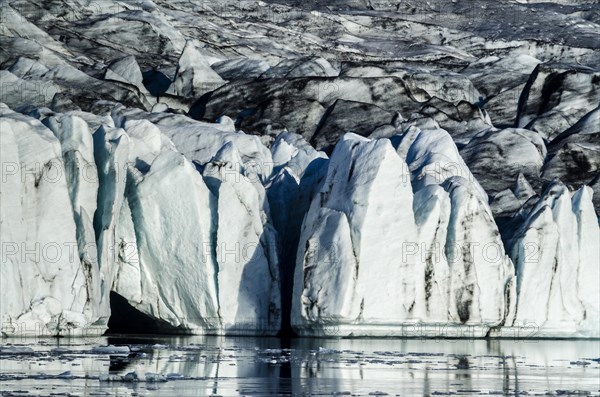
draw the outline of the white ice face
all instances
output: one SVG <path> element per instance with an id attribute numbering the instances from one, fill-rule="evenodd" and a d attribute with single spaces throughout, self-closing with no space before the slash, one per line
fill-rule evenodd
<path id="1" fill-rule="evenodd" d="M 98 320 L 104 326 L 108 318 L 107 307 L 103 307 L 99 291 L 101 279 L 95 259 L 95 241 L 91 232 L 91 220 L 87 211 L 94 213 L 97 182 L 91 148 L 91 137 L 83 120 L 62 120 L 63 124 L 57 130 L 59 138 L 37 120 L 2 108 L 1 124 L 3 173 L 2 188 L 2 246 L 1 286 L 3 297 L 0 303 L 0 317 L 10 330 L 13 326 L 33 332 L 52 334 L 78 333 Z M 91 178 L 86 179 L 89 170 Z"/>
<path id="2" fill-rule="evenodd" d="M 341 327 L 343 333 L 399 334 L 416 322 L 461 325 L 476 324 L 488 328 L 502 324 L 514 312 L 514 271 L 512 263 L 505 253 L 499 233 L 481 189 L 475 180 L 440 172 L 431 175 L 428 184 L 421 183 L 430 165 L 433 171 L 440 154 L 435 153 L 436 146 L 429 143 L 430 151 L 425 150 L 422 142 L 435 142 L 440 130 L 418 130 L 419 136 L 429 138 L 413 140 L 408 150 L 410 163 L 406 164 L 395 151 L 388 140 L 370 140 L 349 134 L 338 144 L 330 160 L 327 176 L 305 219 L 299 247 L 294 286 L 292 321 L 299 333 L 317 335 L 333 325 Z M 459 166 L 469 174 L 468 169 L 461 160 Z M 448 156 L 444 156 L 444 165 L 449 163 Z"/>
<path id="3" fill-rule="evenodd" d="M 573 194 L 560 182 L 556 182 L 547 188 L 512 241 L 512 256 L 516 266 L 518 299 L 515 326 L 522 324 L 535 324 L 543 335 L 552 336 L 597 336 L 599 327 L 599 303 L 597 298 L 600 280 L 600 233 L 591 198 L 592 193 L 590 187 L 583 187 Z"/>
<path id="4" fill-rule="evenodd" d="M 276 334 L 281 324 L 279 265 L 277 233 L 271 223 L 269 207 L 261 180 L 262 175 L 242 160 L 240 153 L 249 153 L 227 140 L 222 148 L 213 145 L 213 158 L 204 165 L 204 175 L 186 158 L 157 126 L 147 120 L 129 120 L 124 123 L 125 129 L 102 126 L 92 135 L 85 120 L 73 115 L 50 116 L 44 121 L 50 130 L 37 120 L 2 108 L 3 159 L 7 173 L 3 181 L 2 230 L 3 252 L 7 260 L 2 269 L 3 291 L 13 291 L 2 300 L 2 320 L 8 324 L 17 322 L 27 329 L 43 326 L 48 334 L 76 334 L 105 329 L 110 314 L 109 295 L 112 290 L 126 298 L 130 305 L 158 322 L 166 331 Z M 202 133 L 217 143 L 224 132 L 210 126 Z M 270 159 L 269 150 L 261 145 L 265 158 Z M 33 288 L 24 288 L 26 280 Z"/>

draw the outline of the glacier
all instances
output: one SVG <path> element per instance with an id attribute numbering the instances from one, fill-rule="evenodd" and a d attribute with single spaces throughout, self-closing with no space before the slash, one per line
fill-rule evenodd
<path id="1" fill-rule="evenodd" d="M 108 326 L 111 292 L 120 295 L 133 308 L 153 320 L 161 332 L 276 335 L 286 320 L 299 335 L 326 336 L 410 336 L 417 329 L 436 335 L 509 336 L 523 326 L 536 325 L 541 336 L 597 336 L 599 306 L 593 292 L 598 290 L 600 234 L 590 186 L 572 192 L 557 179 L 538 197 L 521 173 L 513 198 L 523 189 L 528 199 L 512 217 L 521 224 L 507 243 L 503 241 L 486 193 L 462 157 L 450 134 L 432 120 L 405 121 L 404 131 L 389 138 L 367 138 L 350 133 L 343 136 L 330 156 L 314 149 L 299 135 L 282 133 L 269 150 L 258 138 L 217 124 L 200 123 L 170 116 L 159 118 L 133 113 L 134 118 L 112 111 L 113 123 L 102 123 L 93 133 L 79 113 L 35 113 L 43 122 L 2 107 L 3 156 L 6 160 L 3 181 L 3 254 L 13 266 L 3 266 L 3 289 L 16 292 L 2 298 L 2 320 L 32 328 L 41 325 L 52 334 L 76 334 Z M 48 253 L 55 245 L 61 249 L 58 264 Z M 61 172 L 52 181 L 52 163 Z M 31 291 L 23 283 L 37 283 Z M 63 255 L 67 246 L 73 254 Z"/>
<path id="2" fill-rule="evenodd" d="M 100 3 L 2 0 L 0 24 L 1 243 L 0 284 L 1 334 L 87 335 L 123 331 L 141 318 L 148 332 L 183 334 L 354 337 L 364 336 L 600 338 L 600 64 L 597 14 L 591 1 L 517 2 L 456 1 L 448 3 L 341 2 L 335 10 L 313 2 L 251 2 L 233 3 L 150 0 L 123 3 L 105 0 Z M 479 24 L 481 9 L 492 11 L 496 18 Z"/>

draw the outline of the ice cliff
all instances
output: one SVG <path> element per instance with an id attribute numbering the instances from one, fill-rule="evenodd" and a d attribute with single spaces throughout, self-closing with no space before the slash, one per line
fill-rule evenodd
<path id="1" fill-rule="evenodd" d="M 164 332 L 255 333 L 276 334 L 281 322 L 278 244 L 264 187 L 256 170 L 243 168 L 242 157 L 235 144 L 236 140 L 259 139 L 233 133 L 223 146 L 213 145 L 214 156 L 201 167 L 177 151 L 171 140 L 155 125 L 145 120 L 128 120 L 119 128 L 103 125 L 91 134 L 85 121 L 75 115 L 53 115 L 43 119 L 49 128 L 36 119 L 13 112 L 2 107 L 2 155 L 6 170 L 2 187 L 2 228 L 3 254 L 7 260 L 2 267 L 2 320 L 8 324 L 47 328 L 50 333 L 76 333 L 92 326 L 106 326 L 110 313 L 109 294 L 113 291 L 126 298 L 130 305 L 156 321 Z"/>
<path id="2" fill-rule="evenodd" d="M 301 335 L 410 335 L 420 328 L 433 335 L 508 336 L 520 327 L 535 325 L 543 336 L 597 336 L 598 326 L 599 229 L 589 186 L 572 192 L 558 180 L 547 186 L 541 197 L 534 196 L 513 217 L 519 228 L 503 243 L 485 192 L 460 155 L 449 134 L 430 119 L 412 123 L 390 138 L 372 139 L 346 133 L 329 157 L 311 148 L 300 136 L 284 132 L 268 151 L 255 137 L 173 115 L 125 117 L 117 111 L 92 133 L 86 112 L 35 113 L 41 120 L 3 108 L 1 120 L 3 168 L 2 192 L 3 290 L 2 321 L 30 328 L 42 327 L 52 334 L 76 334 L 106 327 L 110 314 L 110 293 L 116 293 L 165 332 L 229 334 L 277 334 L 284 318 Z"/>
<path id="3" fill-rule="evenodd" d="M 513 264 L 506 255 L 496 226 L 480 186 L 470 174 L 454 175 L 468 170 L 462 161 L 452 163 L 458 167 L 446 174 L 429 167 L 460 159 L 451 140 L 443 130 L 421 130 L 413 127 L 403 138 L 408 140 L 411 134 L 419 135 L 410 143 L 407 154 L 408 165 L 396 151 L 389 140 L 371 140 L 347 134 L 338 144 L 330 160 L 326 179 L 305 217 L 294 279 L 294 304 L 291 322 L 301 334 L 320 334 L 320 328 L 342 334 L 401 335 L 417 326 L 429 324 L 470 325 L 482 326 L 484 334 L 491 327 L 501 325 L 513 315 L 516 300 Z"/>

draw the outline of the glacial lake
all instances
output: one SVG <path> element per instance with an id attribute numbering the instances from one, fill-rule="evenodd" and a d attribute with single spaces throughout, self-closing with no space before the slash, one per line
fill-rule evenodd
<path id="1" fill-rule="evenodd" d="M 319 395 L 410 396 L 459 395 L 600 395 L 600 340 L 452 340 L 430 339 L 302 339 L 204 337 L 127 336 L 115 337 L 44 339 L 4 338 L 0 343 L 0 391 L 2 396 L 64 395 L 81 396 L 271 396 L 281 395 L 314 396 Z"/>

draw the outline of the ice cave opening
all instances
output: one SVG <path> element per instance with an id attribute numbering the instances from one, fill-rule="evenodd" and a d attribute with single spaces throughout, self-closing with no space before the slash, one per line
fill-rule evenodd
<path id="1" fill-rule="evenodd" d="M 134 308 L 123 296 L 111 290 L 110 295 L 110 300 L 111 314 L 108 323 L 107 335 L 124 334 L 152 334 L 167 333 L 171 334 L 178 333 L 180 334 L 184 332 L 164 322 L 162 322 L 147 315 Z"/>

